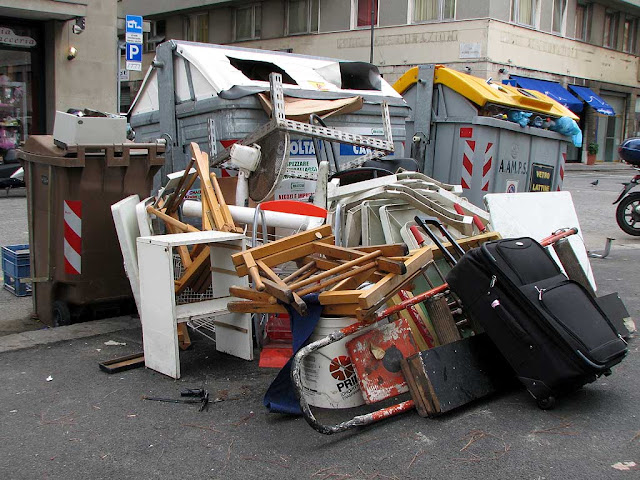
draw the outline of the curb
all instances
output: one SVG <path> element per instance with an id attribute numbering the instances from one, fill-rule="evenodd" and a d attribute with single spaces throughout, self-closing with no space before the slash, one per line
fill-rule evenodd
<path id="1" fill-rule="evenodd" d="M 0 353 L 31 348 L 38 346 L 100 335 L 117 331 L 141 328 L 140 319 L 126 316 L 108 319 L 98 320 L 61 327 L 52 328 L 7 335 L 0 338 Z"/>
<path id="2" fill-rule="evenodd" d="M 632 166 L 618 162 L 605 164 L 603 163 L 600 164 L 588 165 L 580 163 L 566 163 L 564 167 L 565 171 L 595 172 L 626 172 L 633 174 L 634 169 Z"/>

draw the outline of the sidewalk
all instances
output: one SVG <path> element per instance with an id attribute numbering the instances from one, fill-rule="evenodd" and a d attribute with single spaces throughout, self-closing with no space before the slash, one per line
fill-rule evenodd
<path id="1" fill-rule="evenodd" d="M 108 319 L 91 321 L 62 327 L 52 328 L 43 328 L 39 330 L 29 331 L 0 336 L 0 353 L 24 349 L 66 341 L 95 336 L 109 333 L 141 328 L 139 319 L 126 316 Z"/>
<path id="2" fill-rule="evenodd" d="M 618 162 L 598 162 L 593 165 L 588 165 L 584 163 L 565 163 L 565 171 L 590 172 L 627 172 L 633 176 L 634 168 L 626 163 Z"/>

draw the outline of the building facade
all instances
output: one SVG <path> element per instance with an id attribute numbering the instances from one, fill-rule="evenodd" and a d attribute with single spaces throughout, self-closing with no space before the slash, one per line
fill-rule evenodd
<path id="1" fill-rule="evenodd" d="M 3 0 L 0 4 L 0 120 L 0 155 L 24 141 L 28 135 L 52 133 L 55 110 L 91 108 L 106 111 L 116 111 L 117 85 L 117 0 Z"/>
<path id="2" fill-rule="evenodd" d="M 119 15 L 138 14 L 151 22 L 151 28 L 145 39 L 145 66 L 150 65 L 156 44 L 169 38 L 282 51 L 352 60 L 371 61 L 377 65 L 387 81 L 393 84 L 409 67 L 426 63 L 438 63 L 498 82 L 517 76 L 557 82 L 563 86 L 586 86 L 613 107 L 614 115 L 601 115 L 586 103 L 579 113 L 584 136 L 583 149 L 570 149 L 567 160 L 584 162 L 588 144 L 598 144 L 597 161 L 617 161 L 617 147 L 624 137 L 640 134 L 640 64 L 638 60 L 640 5 L 639 1 L 529 0 L 308 0 L 220 1 L 182 0 L 177 11 L 176 4 L 167 0 L 122 0 Z M 131 76 L 123 91 L 123 108 L 135 94 L 143 76 L 139 74 Z"/>

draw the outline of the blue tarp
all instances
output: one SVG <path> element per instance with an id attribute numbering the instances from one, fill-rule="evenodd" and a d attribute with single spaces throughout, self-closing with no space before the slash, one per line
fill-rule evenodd
<path id="1" fill-rule="evenodd" d="M 516 76 L 510 76 L 510 80 L 515 80 L 516 86 L 526 89 L 533 90 L 543 93 L 566 107 L 575 113 L 580 113 L 583 109 L 583 102 L 577 98 L 558 83 L 549 81 Z"/>
<path id="2" fill-rule="evenodd" d="M 606 102 L 600 97 L 587 87 L 574 85 L 569 85 L 569 89 L 573 91 L 576 94 L 599 113 L 605 115 L 611 116 L 615 116 L 615 112 L 611 105 Z"/>

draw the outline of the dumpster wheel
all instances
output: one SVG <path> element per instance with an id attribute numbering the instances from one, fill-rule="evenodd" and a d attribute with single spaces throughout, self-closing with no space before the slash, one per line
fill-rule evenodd
<path id="1" fill-rule="evenodd" d="M 71 315 L 69 307 L 67 303 L 63 301 L 54 301 L 52 305 L 52 311 L 54 323 L 55 326 L 64 326 L 71 325 Z"/>

